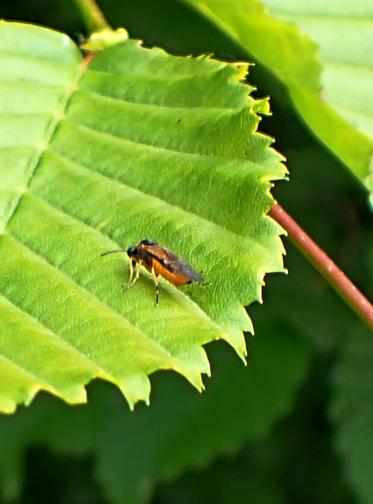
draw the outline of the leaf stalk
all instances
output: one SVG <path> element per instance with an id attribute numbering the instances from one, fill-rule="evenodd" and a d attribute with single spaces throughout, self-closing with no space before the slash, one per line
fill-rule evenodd
<path id="1" fill-rule="evenodd" d="M 89 34 L 90 34 L 104 30 L 112 29 L 109 24 L 101 10 L 98 6 L 95 0 L 75 0 L 77 5 L 81 12 L 86 26 Z"/>
<path id="2" fill-rule="evenodd" d="M 290 239 L 301 252 L 310 262 L 323 276 L 334 289 L 343 299 L 369 327 L 373 329 L 373 305 L 343 272 L 296 222 L 292 218 L 279 204 L 275 204 L 270 210 L 269 215 L 286 230 Z"/>

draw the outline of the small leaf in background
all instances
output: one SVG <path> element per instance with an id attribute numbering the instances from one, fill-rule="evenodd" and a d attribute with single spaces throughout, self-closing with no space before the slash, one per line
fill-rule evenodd
<path id="1" fill-rule="evenodd" d="M 250 87 L 240 82 L 246 75 L 247 65 L 219 62 L 207 57 L 191 58 L 173 57 L 159 49 L 147 50 L 133 39 L 103 51 L 89 65 L 68 36 L 32 25 L 1 22 L 0 39 L 3 116 L 0 123 L 0 177 L 4 181 L 0 194 L 2 233 L 0 237 L 0 329 L 3 336 L 0 345 L 0 410 L 11 413 L 19 402 L 29 403 L 39 390 L 45 390 L 73 404 L 86 400 L 84 385 L 96 376 L 118 385 L 132 407 L 138 400 L 149 401 L 150 385 L 148 375 L 159 369 L 172 369 L 184 375 L 200 391 L 203 387 L 201 373 L 211 373 L 203 344 L 220 338 L 230 343 L 244 360 L 246 351 L 243 331 L 252 331 L 252 322 L 243 307 L 260 298 L 265 273 L 283 271 L 281 229 L 266 214 L 274 202 L 269 192 L 273 181 L 287 175 L 279 154 L 270 148 L 271 139 L 257 132 L 259 113 L 268 113 L 268 102 L 249 97 Z M 124 256 L 99 257 L 103 251 L 132 246 L 145 238 L 154 239 L 190 262 L 197 271 L 202 271 L 207 284 L 178 289 L 161 280 L 161 304 L 154 308 L 154 288 L 149 275 L 144 274 L 134 287 L 123 293 L 121 287 L 127 280 L 128 259 Z"/>
<path id="2" fill-rule="evenodd" d="M 97 481 L 108 502 L 139 504 L 149 502 L 156 482 L 173 480 L 187 469 L 202 469 L 218 457 L 236 453 L 244 443 L 265 438 L 276 421 L 286 415 L 292 408 L 296 394 L 309 369 L 309 347 L 294 335 L 263 324 L 263 338 L 256 338 L 250 346 L 249 365 L 245 368 L 226 347 L 214 346 L 211 350 L 211 359 L 214 372 L 205 395 L 198 395 L 178 377 L 161 375 L 154 377 L 154 396 L 151 408 L 139 406 L 133 415 L 127 410 L 120 396 L 101 383 L 93 384 L 89 389 L 90 400 L 88 406 L 71 408 L 49 397 L 39 397 L 31 408 L 18 411 L 16 417 L 0 417 L 0 486 L 8 499 L 14 499 L 22 493 L 23 467 L 24 454 L 35 446 L 42 446 L 63 455 L 92 457 Z"/>
<path id="3" fill-rule="evenodd" d="M 344 345 L 340 359 L 336 366 L 332 381 L 334 392 L 334 397 L 331 404 L 331 417 L 337 428 L 335 444 L 342 457 L 346 478 L 353 490 L 359 498 L 362 504 L 368 504 L 372 503 L 373 489 L 372 473 L 373 457 L 373 409 L 372 405 L 373 381 L 373 370 L 372 366 L 373 354 L 373 345 L 372 334 L 357 327 L 353 335 Z"/>

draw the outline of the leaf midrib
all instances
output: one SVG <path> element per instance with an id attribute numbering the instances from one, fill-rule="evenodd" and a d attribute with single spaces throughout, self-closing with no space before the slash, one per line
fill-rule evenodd
<path id="1" fill-rule="evenodd" d="M 75 76 L 72 81 L 65 94 L 61 99 L 60 106 L 50 120 L 50 121 L 46 128 L 46 132 L 44 137 L 40 142 L 43 147 L 30 159 L 28 167 L 28 176 L 24 184 L 25 192 L 26 192 L 30 185 L 32 179 L 36 172 L 43 154 L 50 142 L 59 123 L 67 108 L 69 101 L 75 90 L 81 77 L 86 69 L 89 62 L 89 58 L 85 58 L 81 62 L 80 66 L 78 66 Z M 15 196 L 12 202 L 12 210 L 7 217 L 5 224 L 5 229 L 16 211 L 22 198 L 23 194 L 19 194 L 18 196 Z"/>

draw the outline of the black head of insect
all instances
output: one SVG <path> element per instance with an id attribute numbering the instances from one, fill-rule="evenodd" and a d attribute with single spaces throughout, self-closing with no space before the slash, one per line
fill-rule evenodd
<path id="1" fill-rule="evenodd" d="M 127 249 L 127 254 L 130 258 L 135 257 L 138 255 L 138 251 L 137 246 L 132 246 Z"/>
<path id="2" fill-rule="evenodd" d="M 103 256 L 115 253 L 127 253 L 128 257 L 133 260 L 137 260 L 143 255 L 138 248 L 138 246 L 132 246 L 127 249 L 128 250 L 122 249 L 121 249 L 110 251 L 105 252 L 100 255 Z"/>

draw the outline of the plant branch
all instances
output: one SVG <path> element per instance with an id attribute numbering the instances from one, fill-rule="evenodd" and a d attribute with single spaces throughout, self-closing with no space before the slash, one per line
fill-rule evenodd
<path id="1" fill-rule="evenodd" d="M 104 30 L 111 29 L 111 28 L 105 17 L 100 9 L 94 0 L 75 0 L 81 12 L 89 34 Z"/>
<path id="2" fill-rule="evenodd" d="M 290 239 L 305 256 L 325 278 L 337 292 L 350 306 L 358 315 L 362 319 L 367 323 L 369 327 L 373 328 L 373 306 L 370 302 L 357 288 L 326 254 L 302 229 L 280 205 L 276 204 L 270 210 L 269 215 L 286 230 Z"/>

